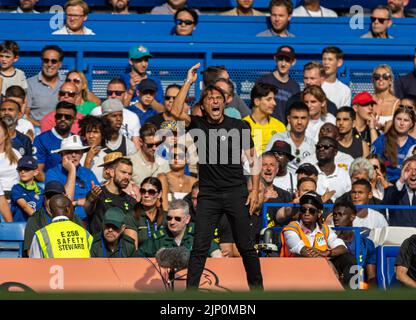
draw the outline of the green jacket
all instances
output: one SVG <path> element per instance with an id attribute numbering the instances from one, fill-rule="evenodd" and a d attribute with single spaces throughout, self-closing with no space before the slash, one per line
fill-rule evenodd
<path id="1" fill-rule="evenodd" d="M 164 248 L 170 248 L 179 247 L 176 242 L 171 232 L 166 227 L 165 229 L 161 229 L 154 233 L 153 234 L 151 239 L 146 240 L 143 244 L 139 246 L 138 253 L 138 257 L 154 257 L 159 249 Z M 189 223 L 186 227 L 185 233 L 180 244 L 180 246 L 187 248 L 188 250 L 192 250 L 193 245 L 194 233 L 195 227 L 193 223 Z M 209 250 L 209 255 L 216 250 L 220 247 L 212 240 L 211 246 Z"/>
<path id="2" fill-rule="evenodd" d="M 126 235 L 123 235 L 119 238 L 118 243 L 114 252 L 109 251 L 105 244 L 105 240 L 102 235 L 102 233 L 94 235 L 94 240 L 91 247 L 90 252 L 92 258 L 96 257 L 105 258 L 103 257 L 110 258 L 117 258 L 136 257 L 136 251 L 134 241 L 133 239 Z M 103 244 L 104 242 L 105 252 L 103 249 Z M 121 248 L 121 253 L 119 252 Z"/>

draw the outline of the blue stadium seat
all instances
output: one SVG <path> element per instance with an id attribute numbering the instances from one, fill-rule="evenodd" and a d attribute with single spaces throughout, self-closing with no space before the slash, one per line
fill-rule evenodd
<path id="1" fill-rule="evenodd" d="M 25 222 L 13 222 L 11 223 L 0 223 L 0 258 L 15 258 L 22 257 L 23 253 L 24 232 L 26 224 Z"/>
<path id="2" fill-rule="evenodd" d="M 400 284 L 397 280 L 394 268 L 396 257 L 399 252 L 400 248 L 399 246 L 378 246 L 377 249 L 377 279 L 379 288 L 387 289 Z"/>

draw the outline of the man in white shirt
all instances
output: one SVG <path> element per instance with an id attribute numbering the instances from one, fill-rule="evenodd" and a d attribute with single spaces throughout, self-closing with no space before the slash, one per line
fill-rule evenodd
<path id="1" fill-rule="evenodd" d="M 88 16 L 89 10 L 88 4 L 82 0 L 69 0 L 65 5 L 66 20 L 65 25 L 60 29 L 52 33 L 54 35 L 96 35 L 93 31 L 84 26 Z"/>
<path id="2" fill-rule="evenodd" d="M 320 6 L 320 0 L 304 0 L 304 5 L 302 5 L 294 9 L 293 13 L 293 17 L 336 17 L 338 16 L 336 12 L 330 9 Z"/>
<path id="3" fill-rule="evenodd" d="M 37 11 L 33 9 L 38 1 L 39 0 L 20 0 L 19 3 L 19 5 L 16 10 L 10 12 L 13 13 L 40 13 Z"/>
<path id="4" fill-rule="evenodd" d="M 351 91 L 349 87 L 337 79 L 337 73 L 338 69 L 343 65 L 343 61 L 344 55 L 341 49 L 333 46 L 325 47 L 322 53 L 322 60 L 324 67 L 326 76 L 325 81 L 322 85 L 322 89 L 323 89 L 328 99 L 335 103 L 338 109 L 343 106 L 351 106 Z"/>
<path id="5" fill-rule="evenodd" d="M 296 174 L 288 171 L 288 162 L 293 161 L 295 157 L 291 153 L 291 146 L 287 142 L 278 140 L 273 143 L 273 144 L 270 150 L 275 156 L 279 164 L 279 170 L 276 177 L 273 181 L 273 183 L 275 186 L 287 191 L 293 196 L 296 190 L 297 182 Z"/>
<path id="6" fill-rule="evenodd" d="M 369 229 L 380 228 L 387 226 L 389 226 L 385 218 L 382 214 L 375 210 L 368 208 L 362 208 L 357 210 L 357 215 L 353 222 L 353 227 L 364 227 Z M 372 197 L 372 189 L 371 185 L 369 181 L 364 179 L 357 179 L 352 185 L 351 195 L 352 201 L 354 205 L 368 205 L 369 201 Z"/>

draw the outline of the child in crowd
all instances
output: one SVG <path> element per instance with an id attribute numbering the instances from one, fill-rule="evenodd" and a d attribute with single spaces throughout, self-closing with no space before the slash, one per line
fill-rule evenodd
<path id="1" fill-rule="evenodd" d="M 13 85 L 20 85 L 25 91 L 27 88 L 27 83 L 25 73 L 21 70 L 14 67 L 13 64 L 17 62 L 19 58 L 19 47 L 17 43 L 11 40 L 7 40 L 0 45 L 0 75 L 2 79 L 1 94 L 4 95 L 7 88 Z"/>

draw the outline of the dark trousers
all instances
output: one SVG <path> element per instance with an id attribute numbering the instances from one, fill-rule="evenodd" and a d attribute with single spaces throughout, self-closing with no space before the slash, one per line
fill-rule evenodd
<path id="1" fill-rule="evenodd" d="M 352 267 L 357 264 L 355 256 L 348 252 L 343 254 L 336 257 L 331 258 L 331 260 L 330 260 L 333 264 L 338 272 L 339 275 L 342 276 L 342 281 L 343 285 L 345 288 L 349 288 L 350 281 L 351 279 L 355 274 L 351 273 L 351 267 Z"/>
<path id="2" fill-rule="evenodd" d="M 203 271 L 210 246 L 214 236 L 214 229 L 223 213 L 226 214 L 231 227 L 234 240 L 239 251 L 242 257 L 247 276 L 247 279 L 250 289 L 263 289 L 263 281 L 261 273 L 260 262 L 251 239 L 249 229 L 249 215 L 248 208 L 245 204 L 247 200 L 248 193 L 246 187 L 242 186 L 228 191 L 203 190 L 201 187 L 198 197 L 194 242 L 188 266 L 187 283 L 187 288 L 198 288 L 201 276 Z"/>

